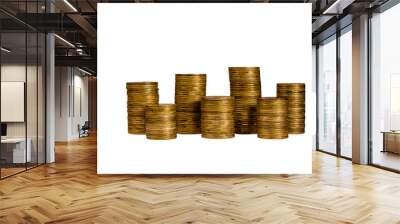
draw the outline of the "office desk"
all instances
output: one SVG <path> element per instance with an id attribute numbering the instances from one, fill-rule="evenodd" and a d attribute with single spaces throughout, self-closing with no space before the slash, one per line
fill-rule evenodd
<path id="1" fill-rule="evenodd" d="M 400 154 L 400 132 L 396 131 L 397 132 L 388 131 L 384 131 L 380 133 L 384 134 L 383 135 L 383 152 L 390 152 L 398 154 Z"/>
<path id="2" fill-rule="evenodd" d="M 26 139 L 27 145 L 25 154 L 25 138 L 7 138 L 5 139 L 1 139 L 1 147 L 2 153 L 1 151 L 2 159 L 6 159 L 6 163 L 12 163 L 16 164 L 28 162 L 31 162 L 31 145 L 32 143 L 30 138 Z"/>

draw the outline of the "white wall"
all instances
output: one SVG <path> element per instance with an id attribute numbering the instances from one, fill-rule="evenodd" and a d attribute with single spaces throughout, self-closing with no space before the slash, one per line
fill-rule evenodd
<path id="1" fill-rule="evenodd" d="M 72 67 L 56 67 L 56 80 L 55 87 L 56 85 L 55 98 L 55 121 L 56 125 L 55 138 L 56 141 L 67 141 L 79 138 L 78 125 L 83 125 L 84 122 L 88 120 L 88 78 L 81 72 L 77 69 Z"/>
<path id="2" fill-rule="evenodd" d="M 68 122 L 69 112 L 69 93 L 70 75 L 70 71 L 68 67 L 56 67 L 55 70 L 55 141 L 67 141 L 69 138 L 68 134 L 69 132 L 69 126 Z"/>
<path id="3" fill-rule="evenodd" d="M 80 72 L 78 75 L 75 72 L 74 79 L 74 92 L 75 96 L 74 97 L 75 102 L 73 110 L 75 112 L 72 120 L 72 128 L 71 132 L 73 136 L 78 137 L 79 133 L 77 128 L 78 124 L 83 125 L 85 121 L 88 121 L 88 78 L 87 76 L 83 77 Z"/>

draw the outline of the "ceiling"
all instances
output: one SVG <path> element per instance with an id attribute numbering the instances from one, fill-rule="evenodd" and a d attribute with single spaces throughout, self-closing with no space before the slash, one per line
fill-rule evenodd
<path id="1" fill-rule="evenodd" d="M 1 0 L 0 5 L 0 19 L 2 30 L 6 33 L 15 33 L 13 34 L 8 34 L 4 37 L 11 39 L 7 41 L 14 41 L 16 49 L 21 42 L 21 38 L 16 33 L 23 31 L 27 28 L 31 30 L 42 32 L 55 32 L 60 38 L 56 37 L 56 64 L 86 67 L 92 71 L 96 72 L 97 42 L 97 3 L 124 3 L 153 2 L 161 3 L 176 2 L 185 2 L 182 0 L 156 0 L 152 1 L 148 0 L 47 0 L 47 8 L 46 5 L 46 0 Z M 312 3 L 313 13 L 312 17 L 313 29 L 313 38 L 314 42 L 330 34 L 326 32 L 331 27 L 335 25 L 337 21 L 347 16 L 351 16 L 364 11 L 379 6 L 388 0 L 253 0 L 249 1 L 239 0 L 223 1 L 225 0 L 192 0 L 186 2 L 252 2 L 259 3 L 263 2 L 274 3 Z"/>

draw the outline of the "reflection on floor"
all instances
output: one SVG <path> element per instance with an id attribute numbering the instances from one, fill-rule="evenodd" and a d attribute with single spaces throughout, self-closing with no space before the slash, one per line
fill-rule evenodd
<path id="1" fill-rule="evenodd" d="M 352 149 L 347 147 L 342 147 L 341 150 L 341 155 L 348 158 L 352 158 Z"/>
<path id="2" fill-rule="evenodd" d="M 400 175 L 373 167 L 353 164 L 349 161 L 319 152 L 313 152 L 313 175 L 100 175 L 96 175 L 97 142 L 94 136 L 63 144 L 56 144 L 56 163 L 42 166 L 0 181 L 0 223 L 141 223 L 145 224 L 168 223 L 227 223 L 232 224 L 253 223 L 400 223 Z"/>
<path id="3" fill-rule="evenodd" d="M 1 168 L 1 177 L 3 178 L 17 173 L 25 170 L 25 168 Z"/>
<path id="4" fill-rule="evenodd" d="M 373 164 L 374 164 L 386 167 L 397 170 L 400 170 L 400 155 L 398 154 L 393 153 L 389 152 L 383 152 L 376 150 L 373 155 Z"/>
<path id="5" fill-rule="evenodd" d="M 4 178 L 21 172 L 26 170 L 37 166 L 37 164 L 35 163 L 30 163 L 26 164 L 21 164 L 15 165 L 17 164 L 12 164 L 4 165 L 3 163 L 3 167 L 1 169 L 1 178 Z"/>

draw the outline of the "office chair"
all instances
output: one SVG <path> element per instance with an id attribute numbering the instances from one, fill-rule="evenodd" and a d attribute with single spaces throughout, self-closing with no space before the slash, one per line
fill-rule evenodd
<path id="1" fill-rule="evenodd" d="M 79 138 L 84 137 L 90 136 L 89 135 L 89 130 L 90 128 L 89 121 L 85 121 L 84 125 L 81 128 L 79 124 L 78 126 L 79 132 Z"/>

